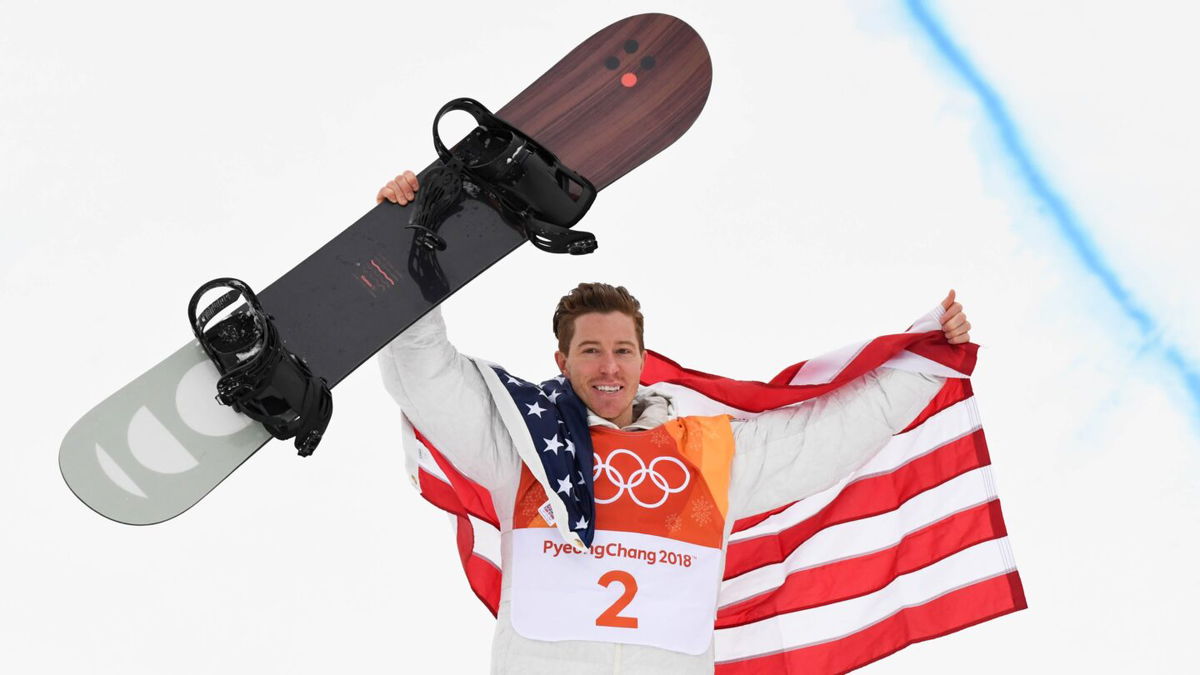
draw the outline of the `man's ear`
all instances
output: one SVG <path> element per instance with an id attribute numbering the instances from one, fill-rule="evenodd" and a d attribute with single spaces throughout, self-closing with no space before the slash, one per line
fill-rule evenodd
<path id="1" fill-rule="evenodd" d="M 566 375 L 566 355 L 560 351 L 556 350 L 554 355 L 556 363 L 560 371 L 564 375 Z"/>

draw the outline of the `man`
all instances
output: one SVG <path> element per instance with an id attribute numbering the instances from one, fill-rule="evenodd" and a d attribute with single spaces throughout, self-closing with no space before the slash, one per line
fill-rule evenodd
<path id="1" fill-rule="evenodd" d="M 713 667 L 712 627 L 726 544 L 734 521 L 745 515 L 762 513 L 825 490 L 862 465 L 923 409 L 943 385 L 940 377 L 882 368 L 807 404 L 736 421 L 727 416 L 678 418 L 668 395 L 638 388 L 645 357 L 641 305 L 624 287 L 582 283 L 559 301 L 552 324 L 559 344 L 554 358 L 562 377 L 586 408 L 594 465 L 595 539 L 585 553 L 569 545 L 574 532 L 589 524 L 566 522 L 548 495 L 573 489 L 570 484 L 550 482 L 528 458 L 529 436 L 515 427 L 494 368 L 461 356 L 447 340 L 440 314 L 436 309 L 396 339 L 380 356 L 385 384 L 415 428 L 463 475 L 489 490 L 501 528 L 501 595 L 493 646 L 493 673 L 712 673 Z M 968 342 L 970 325 L 951 291 L 942 304 L 941 324 L 948 342 Z M 407 171 L 382 188 L 376 199 L 407 204 L 420 188 L 415 176 Z M 554 403 L 534 403 L 527 414 L 553 414 Z M 559 452 L 563 444 L 555 437 L 533 452 Z"/>

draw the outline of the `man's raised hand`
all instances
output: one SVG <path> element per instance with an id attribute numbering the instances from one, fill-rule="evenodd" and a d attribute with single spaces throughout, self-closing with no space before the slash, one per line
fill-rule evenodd
<path id="1" fill-rule="evenodd" d="M 955 292 L 952 288 L 941 304 L 945 312 L 941 319 L 942 329 L 948 341 L 952 344 L 958 344 L 968 342 L 970 338 L 969 331 L 972 325 L 968 322 L 961 303 L 955 302 Z"/>
<path id="2" fill-rule="evenodd" d="M 420 188 L 416 175 L 411 171 L 407 170 L 387 183 L 378 193 L 376 199 L 377 203 L 387 200 L 402 206 L 415 199 L 415 192 Z"/>

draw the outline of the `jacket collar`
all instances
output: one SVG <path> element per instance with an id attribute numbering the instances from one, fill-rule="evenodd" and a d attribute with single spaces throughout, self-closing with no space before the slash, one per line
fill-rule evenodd
<path id="1" fill-rule="evenodd" d="M 613 423 L 597 415 L 589 409 L 588 414 L 588 426 L 601 426 L 616 430 L 631 431 L 641 431 L 656 428 L 675 416 L 674 405 L 670 395 L 640 386 L 633 402 L 634 422 L 630 425 L 620 429 Z"/>

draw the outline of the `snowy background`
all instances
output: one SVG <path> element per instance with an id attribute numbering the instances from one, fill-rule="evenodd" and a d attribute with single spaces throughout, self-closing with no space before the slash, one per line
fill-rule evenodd
<path id="1" fill-rule="evenodd" d="M 282 442 L 268 446 L 194 509 L 163 525 L 139 528 L 110 523 L 79 503 L 60 480 L 56 456 L 63 433 L 89 408 L 189 339 L 184 302 L 201 282 L 226 274 L 263 287 L 366 211 L 386 178 L 432 159 L 429 120 L 442 102 L 466 94 L 497 108 L 589 34 L 626 15 L 660 10 L 686 19 L 707 40 L 715 75 L 707 108 L 683 140 L 602 193 L 586 222 L 602 245 L 589 259 L 554 257 L 524 247 L 446 303 L 451 335 L 462 351 L 488 357 L 530 377 L 553 371 L 549 315 L 558 297 L 581 280 L 626 284 L 644 303 L 649 346 L 694 367 L 752 380 L 855 340 L 901 329 L 955 287 L 983 346 L 976 380 L 1011 538 L 1031 609 L 898 652 L 869 672 L 1180 671 L 1191 663 L 1199 585 L 1195 571 L 1200 512 L 1200 315 L 1197 311 L 1199 101 L 1194 84 L 1196 7 L 1187 2 L 933 3 L 858 0 L 844 3 L 561 3 L 338 3 L 28 3 L 0 0 L 0 352 L 6 361 L 0 487 L 0 669 L 12 673 L 485 672 L 493 620 L 464 584 L 445 519 L 408 486 L 397 441 L 398 414 L 371 363 L 337 388 L 338 414 L 317 455 L 303 462 Z"/>

